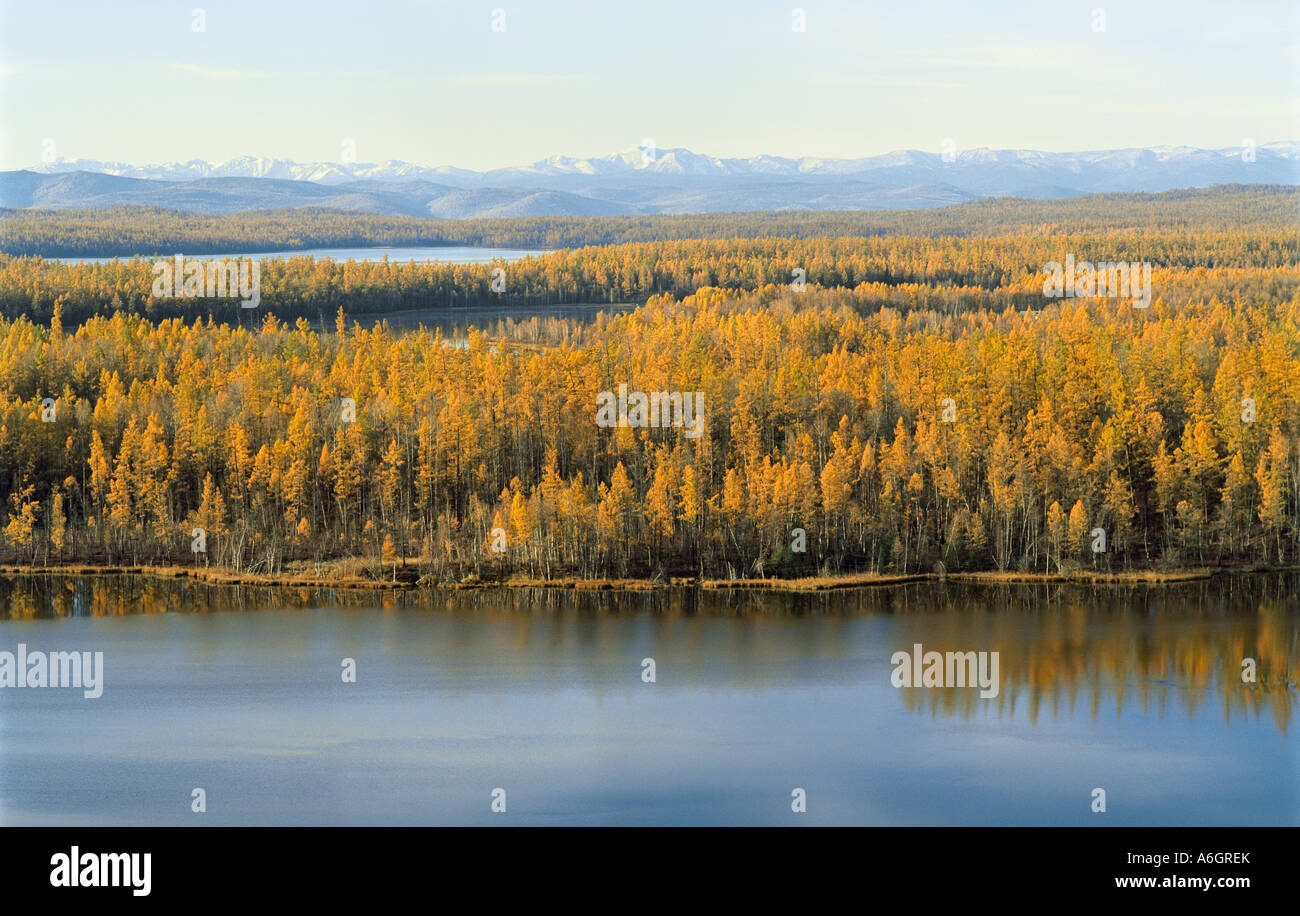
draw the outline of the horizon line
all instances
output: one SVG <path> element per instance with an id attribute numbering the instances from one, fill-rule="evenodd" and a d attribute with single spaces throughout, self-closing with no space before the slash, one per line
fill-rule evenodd
<path id="1" fill-rule="evenodd" d="M 53 162 L 20 167 L 3 171 L 47 171 L 58 165 L 70 165 L 82 162 L 141 169 L 191 165 L 197 163 L 219 166 L 246 160 L 334 167 L 346 169 L 400 165 L 432 170 L 450 170 L 485 174 L 522 169 L 554 161 L 587 161 L 616 160 L 627 154 L 641 151 L 645 146 L 632 146 L 610 153 L 581 156 L 558 153 L 523 164 L 485 169 L 477 169 L 447 164 L 435 165 L 404 159 L 390 159 L 351 162 L 325 159 L 305 160 L 287 157 L 244 154 L 224 159 L 209 159 L 198 157 L 140 164 L 120 160 L 89 157 L 59 157 Z M 830 163 L 858 162 L 900 154 L 942 155 L 942 151 L 912 147 L 891 149 L 885 152 L 851 157 L 822 156 L 813 154 L 793 156 L 759 152 L 748 156 L 719 156 L 698 152 L 688 147 L 655 147 L 656 159 L 664 154 L 681 152 L 720 162 L 748 162 L 760 159 L 775 159 L 798 163 L 810 160 L 819 160 Z M 955 150 L 956 157 L 979 152 L 1012 152 L 1056 156 L 1110 153 L 1174 151 L 1186 150 L 1222 153 L 1246 148 L 1244 143 L 1215 147 L 1167 144 L 1086 149 L 1048 150 L 1025 147 L 997 147 L 981 146 Z M 1281 139 L 1254 144 L 1254 148 L 1261 149 L 1291 146 L 1293 152 L 1300 153 L 1300 139 Z M 631 166 L 637 170 L 646 170 L 647 164 Z"/>

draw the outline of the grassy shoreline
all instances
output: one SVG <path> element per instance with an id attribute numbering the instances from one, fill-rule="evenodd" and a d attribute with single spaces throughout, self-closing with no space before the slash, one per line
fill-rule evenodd
<path id="1" fill-rule="evenodd" d="M 994 585 L 1163 585 L 1210 579 L 1217 575 L 1283 572 L 1300 569 L 1296 566 L 1195 567 L 1171 570 L 1135 570 L 1109 573 L 1087 572 L 1056 574 L 987 571 L 981 572 L 893 574 L 862 573 L 787 579 L 714 579 L 674 578 L 664 581 L 640 579 L 519 578 L 442 582 L 426 578 L 376 579 L 328 571 L 292 571 L 273 575 L 246 573 L 212 567 L 68 564 L 36 566 L 0 565 L 0 576 L 60 575 L 65 576 L 139 576 L 157 579 L 186 579 L 212 585 L 379 590 L 458 590 L 504 588 L 524 588 L 605 591 L 647 591 L 671 588 L 697 588 L 713 591 L 767 591 L 798 593 L 867 588 L 894 587 L 917 583 L 950 581 L 963 584 Z"/>

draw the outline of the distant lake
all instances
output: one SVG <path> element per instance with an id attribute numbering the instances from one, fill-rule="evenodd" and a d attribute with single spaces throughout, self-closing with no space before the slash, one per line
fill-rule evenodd
<path id="1" fill-rule="evenodd" d="M 0 651 L 103 651 L 103 696 L 87 700 L 75 689 L 0 689 L 0 824 L 441 824 L 1300 825 L 1300 730 L 1292 723 L 1300 655 L 1300 573 L 1234 576 L 1166 587 L 994 586 L 935 583 L 811 594 L 706 591 L 596 592 L 544 589 L 388 592 L 222 586 L 138 577 L 0 576 Z M 919 643 L 927 649 L 1000 652 L 1000 693 L 982 700 L 977 689 L 894 687 L 890 655 Z M 1257 659 L 1259 683 L 1241 683 L 1241 657 Z M 195 787 L 206 790 L 207 814 L 189 810 Z M 1105 814 L 1090 811 L 1095 786 L 1108 792 Z M 507 813 L 491 813 L 491 793 L 506 790 Z M 807 813 L 790 810 L 795 788 L 806 790 Z M 356 662 L 356 683 L 341 682 L 344 658 Z M 656 663 L 654 684 L 641 679 L 647 657 Z"/>
<path id="2" fill-rule="evenodd" d="M 471 326 L 494 333 L 499 322 L 512 321 L 519 325 L 532 319 L 560 318 L 590 324 L 601 311 L 610 317 L 633 310 L 636 306 L 630 303 L 583 303 L 579 304 L 540 306 L 523 306 L 490 309 L 480 308 L 429 308 L 377 313 L 366 313 L 349 317 L 349 322 L 354 321 L 366 327 L 371 327 L 385 320 L 394 331 L 409 331 L 420 327 L 440 331 L 444 337 L 464 342 Z"/>
<path id="3" fill-rule="evenodd" d="M 470 247 L 464 246 L 434 247 L 323 248 L 289 251 L 191 255 L 195 258 L 208 259 L 251 258 L 261 259 L 306 256 L 338 260 L 381 261 L 386 255 L 389 261 L 397 263 L 420 262 L 437 262 L 459 264 L 478 264 L 501 260 L 511 262 L 524 258 L 549 253 L 545 250 Z M 130 259 L 109 257 L 64 257 L 51 259 L 71 264 L 98 263 Z"/>

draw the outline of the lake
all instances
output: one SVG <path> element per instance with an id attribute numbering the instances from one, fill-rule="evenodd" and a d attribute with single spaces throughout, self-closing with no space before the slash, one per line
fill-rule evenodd
<path id="1" fill-rule="evenodd" d="M 348 318 L 369 328 L 385 320 L 396 331 L 411 331 L 420 327 L 439 331 L 446 337 L 459 341 L 464 341 L 470 327 L 494 330 L 498 321 L 512 320 L 517 323 L 534 319 L 558 318 L 590 323 L 601 310 L 612 316 L 635 309 L 636 303 L 574 303 L 532 306 L 452 308 L 436 307 L 353 315 Z M 479 264 L 497 261 L 509 262 L 550 253 L 544 250 L 444 246 L 440 247 L 374 248 L 321 248 L 298 251 L 285 251 L 238 254 L 195 255 L 201 259 L 246 258 L 284 258 L 303 255 L 337 260 L 380 261 L 386 256 L 394 263 L 433 262 L 460 264 Z M 236 313 L 232 320 L 250 326 L 260 325 L 266 310 L 245 313 Z M 70 257 L 53 259 L 71 264 L 111 262 L 115 257 Z M 321 331 L 332 330 L 334 318 L 333 314 L 319 318 Z"/>
<path id="2" fill-rule="evenodd" d="M 503 589 L 389 592 L 219 586 L 141 577 L 0 576 L 0 652 L 103 651 L 102 697 L 90 699 L 74 688 L 0 688 L 0 823 L 14 825 L 429 824 L 1300 825 L 1300 740 L 1292 723 L 1300 648 L 1300 572 L 1225 577 L 1164 587 L 978 586 L 948 582 L 804 594 L 667 589 L 644 592 Z M 974 687 L 893 687 L 892 654 L 917 645 L 927 650 L 1000 653 L 999 693 L 985 700 Z M 1240 681 L 1244 656 L 1259 666 L 1256 684 Z M 1091 811 L 1094 787 L 1106 790 L 1106 812 Z M 206 792 L 206 813 L 191 812 L 193 789 Z M 806 792 L 806 814 L 791 811 L 796 788 Z M 490 810 L 495 789 L 505 790 L 506 812 Z M 343 682 L 344 658 L 355 662 L 356 683 Z M 654 659 L 654 682 L 643 681 L 644 659 Z"/>
<path id="3" fill-rule="evenodd" d="M 381 261 L 385 256 L 394 263 L 422 262 L 438 262 L 458 264 L 481 264 L 499 260 L 511 262 L 524 258 L 549 253 L 545 250 L 470 247 L 464 246 L 432 246 L 428 247 L 393 247 L 323 248 L 289 251 L 192 255 L 196 258 L 210 259 L 251 258 L 260 259 L 305 256 L 338 260 Z M 65 257 L 52 259 L 71 264 L 100 263 L 128 259 L 108 257 Z"/>
<path id="4" fill-rule="evenodd" d="M 463 344 L 471 327 L 496 334 L 499 322 L 512 322 L 518 326 L 535 319 L 557 318 L 590 325 L 602 311 L 610 318 L 637 308 L 634 303 L 577 303 L 568 305 L 523 306 L 488 308 L 427 308 L 364 314 L 349 316 L 348 320 L 369 328 L 386 321 L 393 331 L 403 332 L 423 328 L 440 331 L 443 336 Z M 333 330 L 322 322 L 322 330 Z"/>

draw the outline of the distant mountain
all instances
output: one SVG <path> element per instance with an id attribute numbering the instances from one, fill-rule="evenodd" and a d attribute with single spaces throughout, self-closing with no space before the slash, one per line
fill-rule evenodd
<path id="1" fill-rule="evenodd" d="M 36 169 L 0 173 L 0 206 L 19 208 L 99 208 L 120 205 L 147 205 L 201 213 L 311 206 L 374 213 L 455 218 L 549 215 L 603 215 L 799 209 L 897 209 L 944 205 L 993 196 L 1058 198 L 1098 192 L 1166 190 L 1227 184 L 1300 184 L 1300 143 L 1262 144 L 1246 159 L 1241 148 L 1210 150 L 1182 146 L 1069 153 L 975 149 L 949 157 L 913 149 L 859 159 L 788 158 L 764 155 L 741 159 L 722 159 L 679 149 L 654 151 L 633 149 L 597 158 L 551 157 L 526 166 L 480 172 L 391 161 L 379 164 L 304 163 L 248 156 L 226 162 L 193 161 L 142 167 L 90 160 L 62 161 Z"/>

